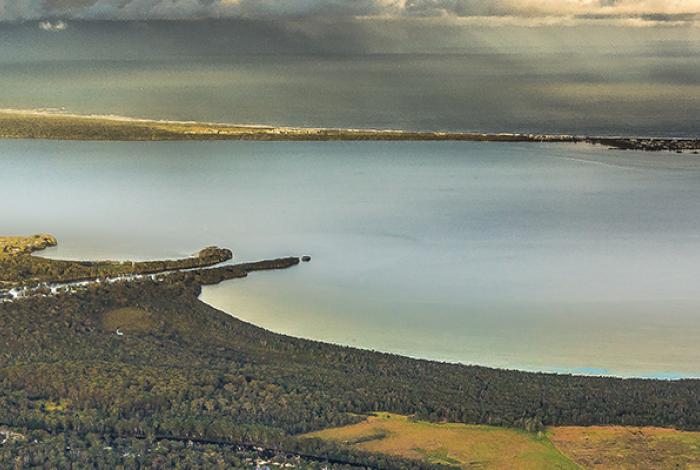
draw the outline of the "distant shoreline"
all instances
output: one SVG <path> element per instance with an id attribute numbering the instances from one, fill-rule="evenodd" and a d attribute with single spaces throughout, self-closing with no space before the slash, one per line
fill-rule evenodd
<path id="1" fill-rule="evenodd" d="M 413 131 L 390 129 L 279 127 L 262 125 L 228 124 L 186 121 L 152 120 L 106 115 L 81 115 L 39 110 L 0 109 L 0 139 L 34 139 L 92 141 L 199 141 L 222 140 L 293 141 L 461 141 L 510 142 L 588 143 L 626 150 L 690 152 L 697 154 L 700 149 L 700 138 L 655 138 L 624 136 L 599 136 L 555 134 L 495 133 L 439 131 Z"/>

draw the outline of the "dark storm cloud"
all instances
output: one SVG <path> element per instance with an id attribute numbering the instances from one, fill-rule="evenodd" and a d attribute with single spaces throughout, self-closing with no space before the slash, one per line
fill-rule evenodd
<path id="1" fill-rule="evenodd" d="M 448 21 L 456 19 L 473 19 L 491 21 L 503 18 L 525 22 L 533 18 L 546 18 L 549 23 L 580 21 L 622 21 L 656 23 L 697 23 L 700 13 L 700 3 L 696 0 L 446 0 L 0 0 L 0 20 L 8 22 L 52 19 L 71 20 L 89 19 L 132 20 L 258 17 L 265 18 L 324 17 L 433 17 Z"/>

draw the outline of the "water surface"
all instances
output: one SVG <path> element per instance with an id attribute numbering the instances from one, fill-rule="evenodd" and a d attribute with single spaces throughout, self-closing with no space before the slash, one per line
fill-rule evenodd
<path id="1" fill-rule="evenodd" d="M 700 39 L 699 28 L 529 27 L 490 27 L 435 25 L 410 21 L 401 26 L 395 22 L 372 21 L 319 23 L 233 20 L 209 21 L 120 22 L 73 22 L 61 33 L 44 32 L 33 22 L 0 25 L 0 108 L 55 108 L 74 113 L 111 114 L 149 118 L 299 126 L 400 128 L 411 130 L 467 130 L 487 132 L 511 132 L 696 136 L 700 125 Z"/>
<path id="2" fill-rule="evenodd" d="M 50 256 L 74 258 L 140 259 L 184 256 L 212 243 L 234 249 L 238 261 L 310 253 L 312 262 L 284 272 L 263 273 L 204 289 L 203 300 L 247 321 L 282 333 L 427 358 L 523 369 L 643 376 L 700 376 L 700 289 L 700 160 L 697 156 L 613 151 L 581 145 L 470 143 L 267 143 L 263 142 L 113 143 L 2 141 L 0 145 L 0 196 L 5 202 L 0 229 L 5 234 L 54 233 L 61 243 Z"/>

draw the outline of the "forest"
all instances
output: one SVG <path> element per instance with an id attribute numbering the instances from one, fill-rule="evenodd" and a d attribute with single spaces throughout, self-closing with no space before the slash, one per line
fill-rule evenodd
<path id="1" fill-rule="evenodd" d="M 287 268 L 298 264 L 298 257 L 265 262 L 177 272 L 158 279 L 147 278 L 89 285 L 81 290 L 0 303 L 0 437 L 6 436 L 0 450 L 0 465 L 4 468 L 42 467 L 47 468 L 134 468 L 154 466 L 244 468 L 260 457 L 305 468 L 436 468 L 440 466 L 360 452 L 316 439 L 300 438 L 301 433 L 358 422 L 371 412 L 379 410 L 413 416 L 418 419 L 517 427 L 534 433 L 552 425 L 587 425 L 600 424 L 645 425 L 700 430 L 700 380 L 662 381 L 532 373 L 428 361 L 327 344 L 275 334 L 229 316 L 197 300 L 202 285 L 242 276 L 259 269 Z"/>

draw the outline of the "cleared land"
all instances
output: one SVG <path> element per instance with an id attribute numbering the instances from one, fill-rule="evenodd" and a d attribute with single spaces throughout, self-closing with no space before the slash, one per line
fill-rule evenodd
<path id="1" fill-rule="evenodd" d="M 458 466 L 464 468 L 499 469 L 576 469 L 580 468 L 555 448 L 546 436 L 508 428 L 480 425 L 471 425 L 450 423 L 438 424 L 421 421 L 414 421 L 405 416 L 386 413 L 377 413 L 361 423 L 312 433 L 305 436 L 340 442 L 357 449 L 414 459 L 426 460 L 430 462 Z"/>
<path id="2" fill-rule="evenodd" d="M 144 120 L 104 116 L 86 116 L 33 111 L 0 109 L 0 138 L 52 139 L 59 140 L 155 141 L 176 140 L 268 140 L 289 141 L 364 140 L 383 141 L 482 141 L 505 142 L 585 142 L 623 149 L 655 151 L 691 151 L 695 153 L 700 149 L 700 139 L 678 139 L 588 136 L 578 135 L 422 131 L 412 131 L 385 129 L 312 128 L 236 125 L 213 123 Z"/>
<path id="3" fill-rule="evenodd" d="M 413 420 L 405 416 L 381 412 L 360 423 L 321 431 L 304 435 L 337 442 L 355 449 L 468 468 L 497 469 L 505 468 L 522 469 L 570 469 L 585 468 L 599 470 L 628 469 L 633 470 L 700 469 L 700 432 L 689 432 L 657 427 L 609 426 L 566 426 L 549 428 L 545 434 L 535 434 L 508 428 L 450 423 L 438 424 Z"/>
<path id="4" fill-rule="evenodd" d="M 693 469 L 700 469 L 700 432 L 688 432 L 656 427 L 632 427 L 614 426 L 570 427 L 553 427 L 548 434 L 552 442 L 563 452 L 583 467 L 599 470 L 628 469 L 632 470 Z"/>

